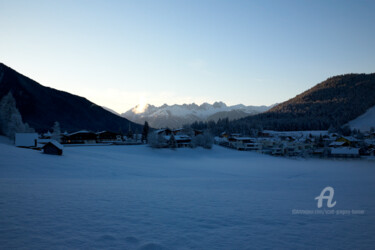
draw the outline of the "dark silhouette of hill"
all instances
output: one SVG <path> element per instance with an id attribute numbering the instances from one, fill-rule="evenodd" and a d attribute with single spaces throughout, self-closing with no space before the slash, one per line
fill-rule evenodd
<path id="1" fill-rule="evenodd" d="M 348 74 L 331 77 L 308 90 L 291 99 L 276 106 L 264 113 L 237 120 L 233 122 L 232 126 L 249 126 L 260 127 L 264 129 L 285 130 L 314 130 L 327 129 L 331 126 L 338 127 L 343 125 L 363 114 L 368 109 L 375 106 L 375 73 L 370 74 Z"/>
<path id="2" fill-rule="evenodd" d="M 91 102 L 85 98 L 62 91 L 47 87 L 41 85 L 35 81 L 19 73 L 0 62 L 0 99 L 8 93 L 11 92 L 16 101 L 16 105 L 22 116 L 24 122 L 26 122 L 32 127 L 40 132 L 46 131 L 52 127 L 55 121 L 59 122 L 62 130 L 70 132 L 85 129 L 95 131 L 105 130 L 114 131 L 120 131 L 127 132 L 130 124 L 131 130 L 141 132 L 143 127 L 128 120 L 114 114 Z"/>

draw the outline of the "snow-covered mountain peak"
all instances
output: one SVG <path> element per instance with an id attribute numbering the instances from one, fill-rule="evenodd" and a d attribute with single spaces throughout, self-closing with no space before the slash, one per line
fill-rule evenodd
<path id="1" fill-rule="evenodd" d="M 152 127 L 180 127 L 186 124 L 198 121 L 216 120 L 222 118 L 237 119 L 242 117 L 267 111 L 270 108 L 266 106 L 246 106 L 242 104 L 228 106 L 223 102 L 216 102 L 212 104 L 206 102 L 199 105 L 195 103 L 187 104 L 178 104 L 170 105 L 164 104 L 158 107 L 150 104 L 138 105 L 126 112 L 122 114 L 122 116 L 132 121 L 139 123 L 144 123 L 144 121 L 148 121 Z"/>

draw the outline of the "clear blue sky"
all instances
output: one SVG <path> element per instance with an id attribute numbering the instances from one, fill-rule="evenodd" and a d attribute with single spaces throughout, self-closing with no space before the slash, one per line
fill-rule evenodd
<path id="1" fill-rule="evenodd" d="M 36 1 L 0 0 L 0 61 L 42 84 L 83 96 L 98 104 L 123 112 L 143 101 L 156 105 L 180 103 L 224 101 L 229 104 L 266 105 L 284 101 L 334 75 L 348 73 L 375 73 L 375 1 L 280 1 L 208 1 L 204 0 L 146 1 L 139 0 L 129 1 L 78 1 Z"/>

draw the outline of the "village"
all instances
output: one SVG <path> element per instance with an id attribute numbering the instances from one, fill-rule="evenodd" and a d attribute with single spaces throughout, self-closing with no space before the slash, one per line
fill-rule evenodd
<path id="1" fill-rule="evenodd" d="M 353 136 L 345 136 L 334 133 L 329 133 L 326 131 L 310 131 L 283 132 L 269 131 L 258 132 L 257 137 L 251 137 L 243 136 L 240 134 L 230 134 L 223 132 L 219 137 L 215 137 L 215 143 L 219 145 L 239 150 L 250 151 L 255 151 L 260 153 L 278 156 L 285 156 L 318 157 L 357 158 L 375 155 L 375 132 L 367 132 L 360 138 Z"/>
<path id="2" fill-rule="evenodd" d="M 40 150 L 47 154 L 62 155 L 64 147 L 81 146 L 127 145 L 136 145 L 147 144 L 153 148 L 190 148 L 201 147 L 210 149 L 214 143 L 219 146 L 241 151 L 251 151 L 276 156 L 295 157 L 346 158 L 375 157 L 375 132 L 373 131 L 346 136 L 326 131 L 298 131 L 288 132 L 266 131 L 260 131 L 254 136 L 248 136 L 237 133 L 231 133 L 223 132 L 218 136 L 214 137 L 206 131 L 187 128 L 173 129 L 166 128 L 139 134 L 130 132 L 125 136 L 120 133 L 107 131 L 95 132 L 84 130 L 71 133 L 62 133 L 58 134 L 49 132 L 43 134 L 33 133 L 15 133 L 15 146 Z"/>

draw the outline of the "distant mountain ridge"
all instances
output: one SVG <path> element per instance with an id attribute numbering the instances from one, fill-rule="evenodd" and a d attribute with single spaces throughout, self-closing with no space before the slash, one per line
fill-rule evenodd
<path id="1" fill-rule="evenodd" d="M 11 92 L 16 101 L 16 105 L 22 116 L 24 122 L 26 122 L 32 127 L 40 132 L 46 131 L 52 127 L 55 121 L 59 122 L 62 130 L 70 132 L 84 129 L 96 131 L 105 130 L 127 132 L 130 126 L 133 131 L 141 132 L 142 126 L 133 123 L 124 118 L 110 112 L 82 97 L 41 85 L 35 81 L 19 73 L 0 62 L 0 99 L 8 93 Z"/>
<path id="2" fill-rule="evenodd" d="M 216 102 L 212 104 L 206 103 L 199 105 L 194 103 L 190 104 L 174 105 L 169 105 L 165 104 L 159 107 L 148 104 L 143 107 L 137 106 L 120 115 L 132 121 L 141 124 L 148 120 L 150 126 L 157 128 L 164 127 L 176 128 L 184 126 L 183 125 L 192 123 L 196 121 L 208 121 L 212 120 L 216 121 L 225 118 L 229 118 L 230 120 L 237 119 L 247 116 L 256 114 L 267 111 L 272 106 L 246 106 L 241 104 L 229 106 L 222 102 Z"/>

